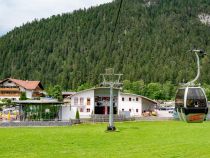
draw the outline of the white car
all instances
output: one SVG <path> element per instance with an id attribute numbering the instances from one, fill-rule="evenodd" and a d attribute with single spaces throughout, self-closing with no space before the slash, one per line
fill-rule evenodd
<path id="1" fill-rule="evenodd" d="M 174 113 L 174 109 L 176 108 L 173 107 L 169 107 L 171 108 L 167 111 L 172 114 Z"/>

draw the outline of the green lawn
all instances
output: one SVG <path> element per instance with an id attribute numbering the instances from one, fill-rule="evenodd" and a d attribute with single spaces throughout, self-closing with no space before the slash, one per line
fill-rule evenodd
<path id="1" fill-rule="evenodd" d="M 15 128 L 0 128 L 0 157 L 6 158 L 7 157 L 11 158 L 24 157 L 28 158 L 33 157 L 41 158 L 42 157 L 67 157 L 71 158 L 75 157 L 94 158 L 112 157 L 116 158 L 120 157 L 143 158 L 154 158 L 158 157 L 169 158 L 185 158 L 189 157 L 196 158 L 210 158 L 210 122 L 198 123 L 191 124 L 175 121 L 164 121 L 162 122 L 132 122 L 116 123 L 116 127 L 118 128 L 119 132 L 105 132 L 107 124 L 85 124 L 68 127 L 47 127 Z"/>

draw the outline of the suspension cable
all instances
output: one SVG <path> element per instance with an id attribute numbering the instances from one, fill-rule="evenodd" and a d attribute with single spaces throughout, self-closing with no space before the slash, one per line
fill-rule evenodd
<path id="1" fill-rule="evenodd" d="M 118 11 L 117 16 L 115 23 L 113 32 L 111 38 L 109 46 L 109 54 L 111 52 L 111 48 L 114 37 L 114 36 L 116 29 L 117 24 L 119 17 L 122 6 L 123 0 L 121 0 L 120 3 Z"/>

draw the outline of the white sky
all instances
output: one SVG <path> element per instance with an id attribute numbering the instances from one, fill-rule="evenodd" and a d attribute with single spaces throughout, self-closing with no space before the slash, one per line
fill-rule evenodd
<path id="1" fill-rule="evenodd" d="M 11 30 L 16 26 L 21 26 L 23 23 L 30 22 L 36 18 L 37 19 L 50 17 L 50 16 L 68 12 L 71 12 L 80 8 L 89 8 L 90 6 L 94 6 L 105 3 L 113 1 L 114 0 L 0 0 L 0 36 L 7 33 L 7 32 Z"/>

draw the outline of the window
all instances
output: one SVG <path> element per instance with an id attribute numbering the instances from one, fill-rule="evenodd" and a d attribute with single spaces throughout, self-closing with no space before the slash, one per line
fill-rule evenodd
<path id="1" fill-rule="evenodd" d="M 184 107 L 184 99 L 185 89 L 179 89 L 176 95 L 175 103 L 176 107 Z"/>
<path id="2" fill-rule="evenodd" d="M 129 109 L 129 112 L 131 112 L 131 109 Z"/>
<path id="3" fill-rule="evenodd" d="M 90 108 L 87 108 L 87 112 L 90 112 Z"/>
<path id="4" fill-rule="evenodd" d="M 129 101 L 131 101 L 131 98 L 129 98 Z"/>
<path id="5" fill-rule="evenodd" d="M 84 105 L 84 98 L 81 97 L 80 100 L 80 105 Z"/>
<path id="6" fill-rule="evenodd" d="M 80 108 L 80 112 L 83 112 L 83 108 Z"/>
<path id="7" fill-rule="evenodd" d="M 124 101 L 124 97 L 122 97 L 122 101 Z"/>
<path id="8" fill-rule="evenodd" d="M 78 98 L 76 96 L 74 99 L 74 105 L 78 105 Z"/>
<path id="9" fill-rule="evenodd" d="M 136 98 L 136 101 L 138 101 L 138 98 Z"/>
<path id="10" fill-rule="evenodd" d="M 90 105 L 91 104 L 90 100 L 91 102 L 90 98 L 87 98 L 87 105 Z"/>
<path id="11" fill-rule="evenodd" d="M 124 111 L 124 109 L 121 110 Z"/>
<path id="12" fill-rule="evenodd" d="M 136 113 L 138 113 L 138 109 L 136 109 Z"/>
<path id="13" fill-rule="evenodd" d="M 205 94 L 203 92 L 201 88 L 190 88 L 188 89 L 187 100 L 187 107 L 205 107 L 207 103 L 206 102 Z"/>

